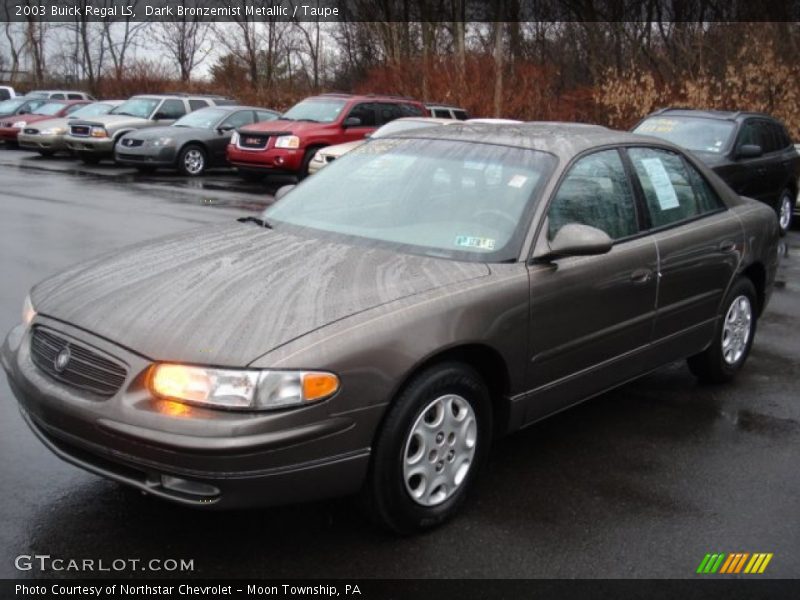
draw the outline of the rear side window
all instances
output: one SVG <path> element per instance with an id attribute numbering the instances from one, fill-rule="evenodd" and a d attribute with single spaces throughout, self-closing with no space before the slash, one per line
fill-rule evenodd
<path id="1" fill-rule="evenodd" d="M 84 99 L 82 94 L 75 93 L 71 93 L 67 95 L 69 100 L 80 100 Z"/>
<path id="2" fill-rule="evenodd" d="M 643 191 L 652 226 L 656 228 L 687 220 L 721 208 L 721 202 L 707 182 L 690 166 L 686 164 L 680 155 L 670 151 L 648 148 L 632 148 L 628 152 Z"/>
<path id="3" fill-rule="evenodd" d="M 378 118 L 378 124 L 379 126 L 392 121 L 403 116 L 403 114 L 399 106 L 395 104 L 383 103 L 377 104 Z"/>
<path id="4" fill-rule="evenodd" d="M 411 116 L 425 116 L 424 110 L 419 106 L 411 104 L 400 104 L 399 107 L 404 117 Z"/>
<path id="5" fill-rule="evenodd" d="M 466 120 L 470 117 L 469 116 L 465 111 L 461 110 L 454 110 L 453 112 L 456 119 L 459 120 Z"/>
<path id="6" fill-rule="evenodd" d="M 434 109 L 433 112 L 433 116 L 437 118 L 444 118 L 448 119 L 452 117 L 449 110 L 441 109 Z"/>
<path id="7" fill-rule="evenodd" d="M 55 93 L 50 96 L 50 99 L 56 99 L 61 100 L 65 99 L 65 95 L 62 93 Z"/>
<path id="8" fill-rule="evenodd" d="M 190 99 L 189 102 L 190 110 L 193 111 L 210 106 L 210 103 L 204 100 Z"/>
<path id="9" fill-rule="evenodd" d="M 242 110 L 244 111 L 239 111 L 229 116 L 222 124 L 224 126 L 229 126 L 235 129 L 245 126 L 254 122 L 253 112 L 249 110 Z"/>
<path id="10" fill-rule="evenodd" d="M 163 119 L 178 119 L 186 114 L 185 106 L 182 100 L 170 99 L 164 101 L 158 110 L 158 112 Z"/>
<path id="11" fill-rule="evenodd" d="M 633 193 L 618 150 L 607 150 L 592 154 L 581 159 L 574 165 L 562 183 L 548 210 L 548 239 L 552 240 L 561 228 L 569 222 L 591 226 L 602 230 L 615 240 L 634 235 L 638 230 Z"/>

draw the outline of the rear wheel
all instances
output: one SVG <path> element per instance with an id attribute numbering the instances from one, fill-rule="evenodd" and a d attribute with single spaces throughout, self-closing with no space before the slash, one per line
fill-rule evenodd
<path id="1" fill-rule="evenodd" d="M 255 183 L 264 180 L 265 174 L 261 172 L 257 171 L 252 171 L 248 170 L 238 169 L 238 173 L 240 177 L 246 181 Z"/>
<path id="2" fill-rule="evenodd" d="M 200 146 L 195 144 L 191 144 L 184 147 L 179 153 L 177 166 L 180 173 L 187 176 L 198 176 L 203 174 L 206 168 L 207 162 L 207 156 L 205 150 Z"/>
<path id="3" fill-rule="evenodd" d="M 468 366 L 453 361 L 431 367 L 415 376 L 389 409 L 375 444 L 365 494 L 371 517 L 380 525 L 399 533 L 412 533 L 437 526 L 455 514 L 462 504 L 488 451 L 491 434 L 491 409 L 487 387 L 479 375 Z"/>
<path id="4" fill-rule="evenodd" d="M 135 167 L 139 173 L 144 174 L 151 174 L 155 172 L 156 171 L 156 167 L 147 165 L 138 165 Z"/>
<path id="5" fill-rule="evenodd" d="M 794 208 L 795 200 L 790 190 L 787 189 L 782 192 L 777 209 L 780 234 L 785 235 L 791 227 Z"/>
<path id="6" fill-rule="evenodd" d="M 749 355 L 756 329 L 757 315 L 756 292 L 751 280 L 742 277 L 732 286 L 725 299 L 712 344 L 703 352 L 688 358 L 688 364 L 693 374 L 703 381 L 714 383 L 728 382 L 741 369 Z"/>

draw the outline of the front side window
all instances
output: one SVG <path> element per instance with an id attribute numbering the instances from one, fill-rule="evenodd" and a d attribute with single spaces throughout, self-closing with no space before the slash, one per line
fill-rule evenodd
<path id="1" fill-rule="evenodd" d="M 168 99 L 163 102 L 159 109 L 158 114 L 160 119 L 178 119 L 186 114 L 184 102 L 180 100 Z"/>
<path id="2" fill-rule="evenodd" d="M 722 206 L 716 194 L 699 173 L 685 163 L 681 156 L 671 151 L 648 148 L 631 148 L 628 153 L 643 191 L 652 226 L 656 228 L 687 220 L 718 209 Z"/>
<path id="3" fill-rule="evenodd" d="M 582 158 L 572 167 L 560 186 L 548 210 L 548 239 L 552 240 L 561 228 L 568 223 L 574 223 L 586 225 L 602 230 L 615 240 L 636 234 L 638 229 L 634 198 L 628 178 L 618 151 L 615 149 L 598 152 Z"/>
<path id="4" fill-rule="evenodd" d="M 210 129 L 223 118 L 228 113 L 225 110 L 216 108 L 204 108 L 186 115 L 176 121 L 172 126 L 175 127 L 182 127 Z"/>
<path id="5" fill-rule="evenodd" d="M 348 118 L 358 118 L 360 121 L 360 126 L 369 127 L 375 127 L 376 125 L 375 105 L 371 103 L 360 103 L 353 107 L 347 117 Z"/>
<path id="6" fill-rule="evenodd" d="M 378 125 L 383 125 L 403 116 L 402 112 L 398 106 L 394 104 L 384 103 L 377 104 L 378 114 Z"/>
<path id="7" fill-rule="evenodd" d="M 254 113 L 250 110 L 244 110 L 242 111 L 238 111 L 228 117 L 222 124 L 222 126 L 237 129 L 246 125 L 254 123 Z"/>
<path id="8" fill-rule="evenodd" d="M 193 111 L 205 108 L 210 105 L 208 101 L 204 100 L 194 99 L 190 99 L 189 104 L 190 110 Z"/>
<path id="9" fill-rule="evenodd" d="M 434 109 L 433 112 L 433 116 L 436 118 L 444 118 L 448 119 L 451 118 L 450 112 L 449 110 L 441 109 Z"/>
<path id="10" fill-rule="evenodd" d="M 529 225 L 532 210 L 556 163 L 555 157 L 545 152 L 482 143 L 405 138 L 384 138 L 371 141 L 339 158 L 308 179 L 264 212 L 264 217 L 273 227 L 315 237 L 331 237 L 355 243 L 457 260 L 492 262 L 516 260 Z"/>

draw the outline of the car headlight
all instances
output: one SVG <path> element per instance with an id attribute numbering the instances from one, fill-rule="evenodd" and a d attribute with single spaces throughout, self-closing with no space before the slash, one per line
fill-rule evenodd
<path id="1" fill-rule="evenodd" d="M 150 389 L 157 397 L 215 408 L 246 410 L 266 410 L 305 405 L 325 399 L 336 393 L 340 386 L 338 377 L 332 373 L 315 371 L 286 371 L 221 369 L 166 363 L 160 363 L 152 367 L 148 380 Z"/>
<path id="2" fill-rule="evenodd" d="M 26 121 L 18 121 L 12 123 L 12 128 L 23 128 L 27 125 Z"/>
<path id="3" fill-rule="evenodd" d="M 232 134 L 231 138 L 229 143 L 235 145 L 239 143 L 239 141 L 240 137 L 238 132 L 234 131 Z"/>
<path id="4" fill-rule="evenodd" d="M 300 147 L 300 137 L 293 135 L 277 136 L 274 147 L 276 148 L 295 149 Z"/>
<path id="5" fill-rule="evenodd" d="M 66 128 L 52 128 L 48 129 L 45 129 L 38 132 L 42 135 L 62 135 L 66 133 Z"/>
<path id="6" fill-rule="evenodd" d="M 26 327 L 29 326 L 36 315 L 37 314 L 31 300 L 30 295 L 27 295 L 23 303 L 22 314 L 22 322 Z"/>
<path id="7" fill-rule="evenodd" d="M 108 132 L 103 127 L 93 126 L 90 131 L 90 136 L 98 138 L 104 138 L 108 137 Z"/>
<path id="8" fill-rule="evenodd" d="M 174 138 L 166 137 L 159 137 L 159 138 L 149 141 L 148 145 L 159 147 L 163 147 L 170 146 L 174 144 Z"/>

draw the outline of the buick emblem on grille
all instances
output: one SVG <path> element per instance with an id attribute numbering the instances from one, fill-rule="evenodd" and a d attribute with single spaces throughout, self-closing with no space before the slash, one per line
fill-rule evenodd
<path id="1" fill-rule="evenodd" d="M 54 367 L 57 372 L 61 373 L 68 365 L 71 358 L 71 352 L 68 344 L 57 354 L 54 360 Z"/>

